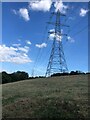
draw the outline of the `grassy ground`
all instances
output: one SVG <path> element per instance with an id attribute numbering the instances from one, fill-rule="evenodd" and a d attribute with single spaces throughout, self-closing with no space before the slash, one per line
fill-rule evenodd
<path id="1" fill-rule="evenodd" d="M 76 75 L 74 76 L 63 76 L 59 77 L 45 78 L 35 79 L 23 81 L 12 83 L 4 84 L 2 87 L 3 101 L 3 118 L 49 118 L 60 118 L 64 119 L 69 118 L 76 118 L 82 120 L 84 120 L 88 115 L 88 76 L 86 75 Z"/>

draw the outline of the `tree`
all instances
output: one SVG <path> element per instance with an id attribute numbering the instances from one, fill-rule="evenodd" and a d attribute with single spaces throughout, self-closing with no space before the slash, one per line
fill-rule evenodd
<path id="1" fill-rule="evenodd" d="M 2 73 L 2 84 L 11 82 L 12 80 L 12 79 L 9 74 L 8 75 L 5 71 L 3 72 Z"/>
<path id="2" fill-rule="evenodd" d="M 29 77 L 28 73 L 19 71 L 12 73 L 11 76 L 13 79 L 13 81 L 16 81 L 28 79 Z"/>
<path id="3" fill-rule="evenodd" d="M 28 79 L 29 77 L 28 73 L 19 71 L 15 72 L 11 74 L 9 74 L 4 71 L 3 73 L 2 71 L 2 84 L 7 83 L 14 82 L 22 80 Z"/>

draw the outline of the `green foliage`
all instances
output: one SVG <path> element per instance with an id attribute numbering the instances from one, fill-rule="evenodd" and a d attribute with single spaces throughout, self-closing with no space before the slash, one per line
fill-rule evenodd
<path id="1" fill-rule="evenodd" d="M 0 78 L 2 78 L 2 80 L 0 82 L 1 83 L 3 84 L 8 83 L 19 81 L 29 79 L 33 79 L 42 78 L 46 78 L 43 76 L 41 76 L 29 77 L 28 73 L 27 73 L 23 71 L 18 71 L 11 74 L 9 74 L 4 71 L 1 73 L 0 74 Z M 66 72 L 68 73 L 56 73 L 51 75 L 51 77 L 58 76 L 63 76 L 76 75 L 80 75 L 84 74 L 82 75 L 89 74 L 90 74 L 89 72 L 87 73 L 85 73 L 81 71 L 76 70 L 78 71 L 71 71 L 70 73 Z"/>
<path id="2" fill-rule="evenodd" d="M 22 80 L 28 79 L 29 77 L 28 73 L 19 71 L 15 72 L 11 74 L 5 73 L 7 72 L 2 72 L 2 84 L 7 83 L 14 82 Z"/>
<path id="3" fill-rule="evenodd" d="M 2 72 L 2 83 L 8 83 L 12 81 L 12 78 L 8 75 L 10 74 L 5 73 L 7 72 Z"/>
<path id="4" fill-rule="evenodd" d="M 61 76 L 74 75 L 79 75 L 86 74 L 84 72 L 77 70 L 75 71 L 71 71 L 70 73 L 66 72 L 62 73 L 56 73 L 51 75 L 51 77 L 56 76 Z"/>

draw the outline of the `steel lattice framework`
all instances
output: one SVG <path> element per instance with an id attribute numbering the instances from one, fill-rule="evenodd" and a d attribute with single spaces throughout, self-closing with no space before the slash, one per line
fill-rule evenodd
<path id="1" fill-rule="evenodd" d="M 53 42 L 52 47 L 51 54 L 49 60 L 48 67 L 47 65 L 46 75 L 44 76 L 49 76 L 55 73 L 61 73 L 68 72 L 68 70 L 66 62 L 64 53 L 63 49 L 62 40 L 61 41 L 62 37 L 63 36 L 67 36 L 67 34 L 63 34 L 61 30 L 61 26 L 68 27 L 69 27 L 69 26 L 62 24 L 61 25 L 60 17 L 62 16 L 66 16 L 64 14 L 60 13 L 59 9 L 57 12 L 53 12 L 52 15 L 53 13 L 56 18 L 56 22 L 55 23 L 53 22 L 47 22 L 50 24 L 54 25 L 55 31 L 51 32 L 48 33 L 50 34 L 54 34 Z"/>

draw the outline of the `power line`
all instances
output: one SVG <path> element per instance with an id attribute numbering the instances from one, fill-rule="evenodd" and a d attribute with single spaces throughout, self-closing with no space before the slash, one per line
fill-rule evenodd
<path id="1" fill-rule="evenodd" d="M 37 64 L 38 60 L 41 60 L 39 58 L 41 57 L 40 53 L 42 50 L 43 49 L 39 48 L 38 53 L 35 60 L 32 71 L 32 75 L 33 75 L 35 71 L 34 70 L 36 66 L 37 68 Z M 43 43 L 45 40 L 45 33 L 46 33 L 49 26 L 49 24 L 47 24 L 44 31 L 43 36 L 41 43 Z M 53 16 L 53 15 L 52 13 L 49 19 L 49 21 L 51 21 Z M 51 9 L 52 11 L 53 3 L 52 5 Z"/>
<path id="2" fill-rule="evenodd" d="M 42 49 L 39 49 L 38 55 L 36 56 L 40 56 L 36 58 L 36 61 L 40 60 L 42 58 Z M 75 36 L 79 34 L 87 28 L 87 26 L 84 27 L 84 28 L 74 34 L 73 36 Z M 79 25 L 79 23 L 82 23 L 80 22 L 86 19 L 81 19 L 81 20 L 71 27 L 72 28 L 75 26 Z M 48 38 L 46 39 L 41 39 L 47 43 L 48 42 Z M 46 29 L 44 33 L 46 32 L 49 27 L 49 24 L 48 26 L 47 24 Z M 51 18 L 50 16 L 50 22 L 52 19 L 53 15 L 53 13 Z M 35 67 L 37 64 L 37 62 L 34 63 L 36 64 Z M 76 7 L 79 8 L 81 6 L 77 7 L 79 6 Z M 69 30 L 70 33 L 71 30 L 73 29 Z M 40 53 L 41 50 L 41 55 Z M 40 59 L 38 59 L 39 57 Z M 75 13 L 75 12 L 74 11 L 74 13 Z M 69 18 L 68 17 L 68 19 L 69 19 Z M 45 37 L 45 34 L 44 35 Z"/>
<path id="3" fill-rule="evenodd" d="M 85 30 L 86 30 L 86 28 L 90 27 L 88 25 L 86 26 L 79 31 L 72 35 L 74 37 L 79 34 Z"/>
<path id="4" fill-rule="evenodd" d="M 72 35 L 74 37 L 75 37 L 79 34 L 85 30 L 86 30 L 87 27 L 90 27 L 88 25 L 86 26 L 77 32 Z M 48 49 L 47 53 L 49 53 L 50 49 Z M 44 65 L 45 61 L 45 59 L 43 62 Z M 46 55 L 45 53 L 44 57 Z"/>

